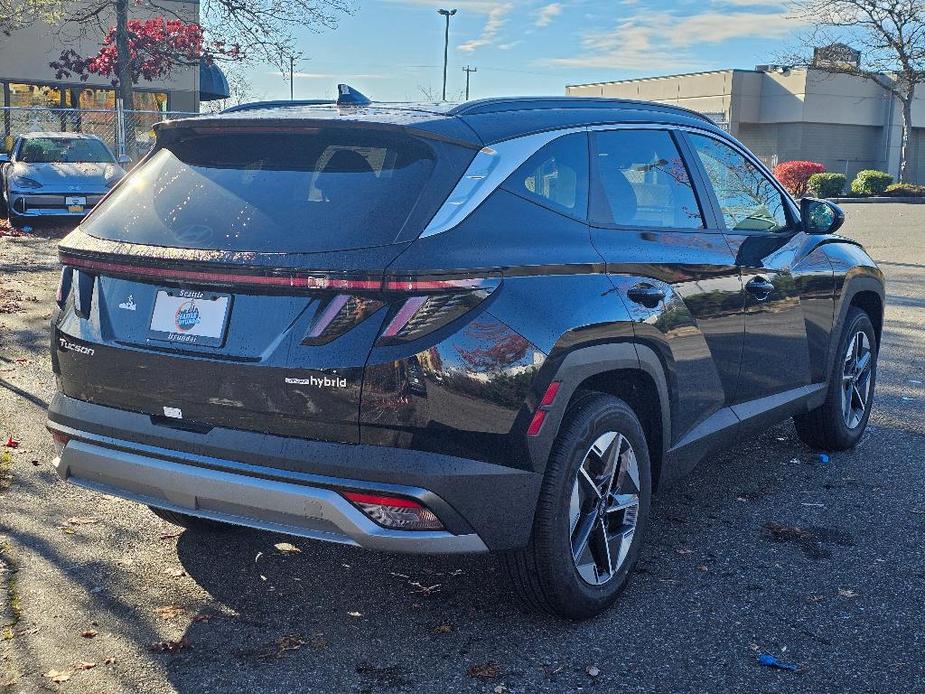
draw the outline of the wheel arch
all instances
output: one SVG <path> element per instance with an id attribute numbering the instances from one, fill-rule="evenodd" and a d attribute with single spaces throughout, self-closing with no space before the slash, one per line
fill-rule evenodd
<path id="1" fill-rule="evenodd" d="M 599 391 L 619 398 L 627 402 L 639 418 L 646 435 L 653 475 L 653 489 L 657 488 L 664 452 L 668 450 L 671 432 L 668 386 L 662 364 L 655 352 L 648 346 L 630 342 L 580 347 L 566 354 L 550 381 L 560 382 L 559 390 L 539 436 L 528 438 L 528 447 L 538 471 L 542 471 L 570 404 L 587 391 Z"/>

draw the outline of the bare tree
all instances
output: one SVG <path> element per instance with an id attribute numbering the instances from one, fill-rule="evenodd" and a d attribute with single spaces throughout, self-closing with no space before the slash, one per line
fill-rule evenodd
<path id="1" fill-rule="evenodd" d="M 204 109 L 205 113 L 217 113 L 229 107 L 255 101 L 266 98 L 264 93 L 255 92 L 253 85 L 246 74 L 242 71 L 240 65 L 232 65 L 225 68 L 224 72 L 229 86 L 229 98 L 208 101 Z"/>
<path id="2" fill-rule="evenodd" d="M 829 73 L 850 75 L 873 81 L 901 103 L 902 129 L 900 154 L 899 181 L 907 179 L 910 142 L 912 131 L 912 106 L 917 86 L 925 80 L 925 2 L 921 0 L 795 0 L 792 5 L 798 18 L 813 26 L 802 41 L 803 48 L 794 54 L 783 56 L 785 63 L 809 65 Z"/>
<path id="3" fill-rule="evenodd" d="M 9 36 L 15 31 L 30 25 L 39 19 L 47 17 L 55 4 L 55 0 L 0 0 L 0 35 Z"/>

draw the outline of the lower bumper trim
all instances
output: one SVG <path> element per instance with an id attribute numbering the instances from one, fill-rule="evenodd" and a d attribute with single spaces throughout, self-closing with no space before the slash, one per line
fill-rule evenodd
<path id="1" fill-rule="evenodd" d="M 316 539 L 380 550 L 415 553 L 470 553 L 487 551 L 486 545 L 475 533 L 458 535 L 445 531 L 407 531 L 387 529 L 375 524 L 334 490 L 260 478 L 194 466 L 108 448 L 84 441 L 70 440 L 55 463 L 56 470 L 62 479 L 96 491 L 161 508 L 218 521 Z"/>

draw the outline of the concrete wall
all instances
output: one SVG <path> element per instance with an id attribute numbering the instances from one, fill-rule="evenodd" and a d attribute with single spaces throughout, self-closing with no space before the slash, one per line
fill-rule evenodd
<path id="1" fill-rule="evenodd" d="M 727 70 L 565 87 L 566 94 L 576 96 L 608 96 L 648 100 L 679 105 L 707 114 L 723 114 L 729 130 L 770 164 L 773 160 L 806 159 L 821 161 L 831 171 L 848 171 L 850 176 L 862 168 L 880 168 L 897 176 L 901 135 L 901 112 L 898 104 L 887 91 L 871 80 L 801 68 L 783 71 Z M 916 138 L 911 149 L 910 168 L 913 178 L 925 184 L 925 139 L 920 143 Z M 925 90 L 920 90 L 913 107 L 913 125 L 925 129 Z"/>
<path id="2" fill-rule="evenodd" d="M 111 78 L 92 76 L 85 83 L 74 77 L 67 80 L 58 80 L 49 64 L 60 56 L 62 50 L 73 49 L 83 56 L 97 52 L 103 38 L 96 29 L 88 26 L 89 35 L 81 37 L 74 28 L 53 26 L 42 22 L 37 22 L 31 26 L 15 32 L 11 36 L 0 39 L 0 80 L 14 82 L 37 82 L 111 88 Z M 173 69 L 171 76 L 165 80 L 143 81 L 136 86 L 141 89 L 153 89 L 171 92 L 170 109 L 176 110 L 198 111 L 198 67 Z M 199 2 L 178 2 L 174 0 L 162 0 L 165 6 L 172 12 L 188 21 L 199 21 Z M 130 10 L 132 17 L 140 18 L 165 15 L 165 11 L 133 4 Z M 114 16 L 102 16 L 100 20 L 104 27 L 114 25 Z"/>

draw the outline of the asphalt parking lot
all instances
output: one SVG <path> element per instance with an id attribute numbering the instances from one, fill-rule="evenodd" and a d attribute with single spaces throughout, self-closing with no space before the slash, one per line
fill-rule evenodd
<path id="1" fill-rule="evenodd" d="M 590 622 L 575 624 L 527 613 L 516 604 L 494 559 L 392 556 L 252 531 L 180 532 L 141 507 L 63 484 L 49 468 L 54 449 L 44 428 L 44 408 L 53 392 L 45 332 L 58 272 L 53 239 L 0 237 L 0 435 L 21 442 L 0 465 L 0 692 L 348 692 L 723 691 L 906 692 L 925 691 L 925 369 L 925 205 L 847 205 L 846 234 L 862 240 L 888 276 L 888 302 L 875 407 L 869 430 L 855 451 L 834 455 L 827 465 L 799 442 L 789 421 L 734 451 L 710 458 L 685 480 L 659 494 L 639 570 L 617 608 Z M 769 669 L 756 662 L 760 651 L 800 666 L 797 672 Z"/>

